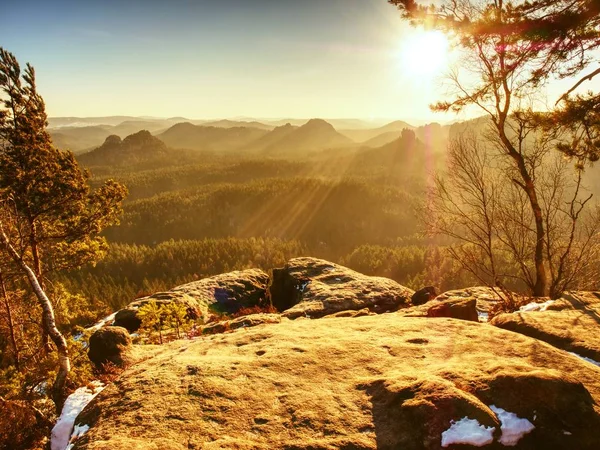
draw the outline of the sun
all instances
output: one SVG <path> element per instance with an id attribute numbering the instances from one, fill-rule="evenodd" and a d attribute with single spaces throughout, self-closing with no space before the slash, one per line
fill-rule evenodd
<path id="1" fill-rule="evenodd" d="M 448 63 L 449 43 L 447 38 L 444 33 L 437 31 L 414 30 L 411 34 L 406 36 L 401 40 L 400 51 L 400 58 L 401 70 L 416 78 L 421 77 L 431 78 L 443 72 Z"/>

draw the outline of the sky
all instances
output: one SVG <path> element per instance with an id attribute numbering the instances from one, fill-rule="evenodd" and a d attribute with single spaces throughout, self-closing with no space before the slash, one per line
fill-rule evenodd
<path id="1" fill-rule="evenodd" d="M 24 0 L 3 5 L 0 20 L 0 46 L 13 53 L 21 63 L 30 62 L 36 69 L 38 88 L 45 100 L 49 116 L 92 116 L 125 115 L 165 117 L 181 116 L 193 119 L 238 118 L 383 118 L 442 122 L 469 117 L 444 115 L 430 112 L 428 105 L 444 97 L 444 89 L 439 73 L 444 64 L 443 43 L 434 43 L 428 47 L 415 46 L 416 31 L 402 21 L 395 7 L 382 0 L 149 0 L 60 1 Z"/>

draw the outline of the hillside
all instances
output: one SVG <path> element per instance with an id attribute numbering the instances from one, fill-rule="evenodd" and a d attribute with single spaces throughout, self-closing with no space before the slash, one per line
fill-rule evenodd
<path id="1" fill-rule="evenodd" d="M 50 125 L 49 132 L 55 145 L 62 149 L 68 149 L 76 153 L 89 151 L 101 145 L 108 136 L 113 135 L 124 137 L 145 130 L 155 133 L 168 128 L 174 124 L 176 119 L 147 119 L 123 116 L 114 117 L 84 118 L 49 118 Z"/>
<path id="2" fill-rule="evenodd" d="M 377 128 L 361 129 L 344 129 L 339 132 L 356 142 L 360 142 L 362 143 L 375 138 L 381 135 L 394 132 L 399 134 L 404 129 L 414 129 L 417 128 L 403 121 L 398 120 Z"/>
<path id="3" fill-rule="evenodd" d="M 273 139 L 273 142 L 263 148 L 264 152 L 270 155 L 280 155 L 291 156 L 299 154 L 332 148 L 345 146 L 353 144 L 352 140 L 337 132 L 333 126 L 327 122 L 321 119 L 311 119 L 303 125 L 295 129 L 288 124 L 283 127 L 277 128 L 271 132 L 281 139 Z"/>
<path id="4" fill-rule="evenodd" d="M 101 146 L 91 151 L 78 156 L 78 160 L 83 164 L 88 166 L 99 165 L 107 165 L 118 166 L 134 164 L 139 162 L 153 160 L 167 155 L 169 151 L 163 141 L 151 135 L 149 131 L 144 130 L 128 136 L 122 140 L 119 136 L 113 135 L 109 136 Z"/>
<path id="5" fill-rule="evenodd" d="M 188 123 L 180 123 L 173 126 L 157 136 L 170 147 L 203 151 L 229 152 L 240 148 L 265 135 L 268 131 L 263 129 L 248 127 L 238 127 L 225 128 L 212 126 L 196 125 Z"/>

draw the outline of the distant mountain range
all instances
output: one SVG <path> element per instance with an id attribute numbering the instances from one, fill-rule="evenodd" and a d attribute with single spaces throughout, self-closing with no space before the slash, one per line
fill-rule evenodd
<path id="1" fill-rule="evenodd" d="M 432 124 L 417 128 L 403 121 L 395 121 L 380 127 L 368 129 L 344 129 L 340 132 L 328 121 L 321 119 L 312 119 L 299 124 L 289 123 L 277 126 L 257 121 L 234 120 L 175 122 L 186 118 L 155 119 L 151 118 L 140 119 L 123 116 L 101 118 L 54 118 L 49 122 L 56 126 L 48 129 L 56 146 L 89 155 L 81 159 L 94 166 L 104 159 L 107 164 L 114 164 L 119 159 L 123 149 L 129 147 L 128 137 L 137 134 L 143 129 L 146 141 L 153 136 L 166 148 L 218 153 L 256 153 L 272 157 L 302 157 L 308 154 L 325 150 L 337 150 L 344 153 L 361 148 L 379 148 L 399 139 L 403 130 L 412 130 L 421 141 L 431 148 L 446 144 L 451 127 Z M 86 125 L 94 120 L 109 122 L 105 124 Z M 121 150 L 108 151 L 110 145 Z M 118 146 L 116 137 L 124 138 Z M 136 153 L 135 159 L 143 156 Z M 76 123 L 83 126 L 72 126 Z M 452 129 L 459 127 L 453 124 Z"/>
<path id="2" fill-rule="evenodd" d="M 226 128 L 211 126 L 197 125 L 188 122 L 176 124 L 157 136 L 170 147 L 175 148 L 204 151 L 227 152 L 238 149 L 267 134 L 269 131 L 262 129 L 250 127 L 236 127 Z"/>

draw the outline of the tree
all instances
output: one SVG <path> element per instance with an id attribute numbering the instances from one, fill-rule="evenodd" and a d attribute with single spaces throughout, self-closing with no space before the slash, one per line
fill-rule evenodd
<path id="1" fill-rule="evenodd" d="M 37 91 L 34 68 L 28 64 L 23 72 L 13 54 L 0 47 L 0 87 L 2 106 L 0 110 L 0 161 L 1 251 L 14 265 L 27 282 L 38 300 L 42 313 L 42 336 L 49 336 L 59 352 L 61 368 L 55 381 L 52 395 L 58 410 L 62 407 L 64 385 L 69 368 L 68 354 L 64 340 L 55 323 L 53 307 L 48 297 L 45 281 L 53 272 L 80 267 L 101 257 L 107 248 L 106 240 L 98 235 L 102 229 L 117 222 L 121 204 L 126 194 L 124 186 L 110 179 L 98 189 L 91 191 L 88 184 L 89 173 L 80 169 L 72 153 L 54 148 L 47 130 L 47 118 L 44 101 Z M 49 343 L 45 342 L 47 351 L 51 350 Z"/>
<path id="2" fill-rule="evenodd" d="M 424 209 L 429 234 L 449 236 L 458 244 L 449 246 L 451 256 L 477 280 L 486 285 L 521 290 L 526 286 L 531 292 L 535 287 L 535 267 L 531 264 L 536 234 L 528 198 L 521 188 L 512 181 L 515 170 L 502 156 L 502 150 L 483 138 L 472 133 L 461 135 L 450 143 L 448 155 L 448 169 L 444 175 L 437 174 Z M 582 187 L 582 171 L 573 171 L 567 160 L 553 150 L 552 143 L 544 140 L 543 136 L 530 143 L 531 149 L 525 157 L 535 179 L 545 225 L 545 260 L 548 268 L 549 294 L 555 298 L 567 289 L 592 287 L 596 280 L 594 263 L 597 259 L 600 248 L 600 217 L 598 209 L 586 210 L 591 198 Z M 514 299 L 498 292 L 508 303 Z M 516 304 L 506 304 L 507 309 L 514 308 Z"/>
<path id="3" fill-rule="evenodd" d="M 531 9 L 526 3 L 519 7 L 503 0 L 487 1 L 453 0 L 444 2 L 440 7 L 419 5 L 413 0 L 388 0 L 401 10 L 405 18 L 416 24 L 438 28 L 452 35 L 463 52 L 464 63 L 472 75 L 466 78 L 456 70 L 448 77 L 455 90 L 451 98 L 433 105 L 432 109 L 439 111 L 459 111 L 474 104 L 490 118 L 493 140 L 504 160 L 510 162 L 513 176 L 510 181 L 521 190 L 525 197 L 535 232 L 532 255 L 534 269 L 532 292 L 535 297 L 547 295 L 549 287 L 546 220 L 535 174 L 536 152 L 531 150 L 527 137 L 538 125 L 533 119 L 531 100 L 538 94 L 540 86 L 554 74 L 571 75 L 586 66 L 588 51 L 598 45 L 598 36 L 594 24 L 597 18 L 593 2 L 577 1 L 568 4 L 581 3 L 589 6 L 585 14 L 571 14 L 566 2 L 561 2 L 563 8 L 555 8 L 550 1 L 540 1 Z M 553 16 L 544 16 L 544 8 L 553 12 Z M 551 25 L 556 18 L 561 27 Z"/>

